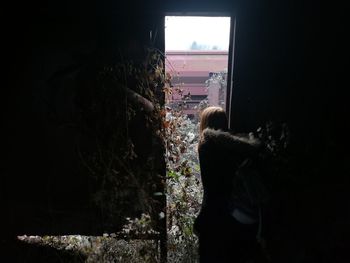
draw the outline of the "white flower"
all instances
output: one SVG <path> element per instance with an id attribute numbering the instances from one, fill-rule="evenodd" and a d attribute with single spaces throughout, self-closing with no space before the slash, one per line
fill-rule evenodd
<path id="1" fill-rule="evenodd" d="M 165 213 L 164 212 L 160 212 L 159 214 L 159 218 L 162 219 L 165 217 Z"/>

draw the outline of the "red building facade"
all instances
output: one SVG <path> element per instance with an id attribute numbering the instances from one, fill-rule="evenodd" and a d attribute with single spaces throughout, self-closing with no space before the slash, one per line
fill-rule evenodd
<path id="1" fill-rule="evenodd" d="M 212 50 L 204 51 L 190 50 L 192 51 L 166 51 L 166 72 L 170 74 L 172 77 L 171 83 L 174 91 L 168 97 L 168 106 L 181 106 L 186 114 L 192 115 L 196 114 L 199 103 L 204 100 L 207 100 L 210 105 L 215 105 L 224 106 L 222 101 L 220 101 L 218 84 L 207 82 L 213 73 L 227 72 L 228 60 L 228 52 Z"/>

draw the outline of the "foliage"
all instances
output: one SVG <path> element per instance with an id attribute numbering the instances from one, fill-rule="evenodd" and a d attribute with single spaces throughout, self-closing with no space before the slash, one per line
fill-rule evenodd
<path id="1" fill-rule="evenodd" d="M 269 121 L 263 126 L 258 128 L 254 135 L 256 137 L 261 141 L 262 145 L 262 150 L 260 153 L 260 157 L 263 171 L 269 178 L 265 179 L 269 181 L 271 189 L 279 189 L 283 185 L 277 185 L 283 182 L 291 181 L 291 175 L 289 169 L 291 160 L 289 152 L 291 138 L 290 131 L 286 123 L 278 123 Z"/>
<path id="2" fill-rule="evenodd" d="M 193 226 L 194 220 L 200 209 L 202 198 L 202 187 L 199 178 L 199 166 L 197 156 L 198 128 L 190 119 L 180 111 L 172 110 L 168 110 L 165 122 L 167 173 L 167 204 L 168 256 L 169 262 L 197 262 L 198 258 L 198 240 L 193 231 Z"/>
<path id="3" fill-rule="evenodd" d="M 76 101 L 80 114 L 76 124 L 80 128 L 79 154 L 83 170 L 89 174 L 94 206 L 101 212 L 102 221 L 118 225 L 118 220 L 125 223 L 116 234 L 105 234 L 99 237 L 69 236 L 48 236 L 35 238 L 44 245 L 49 245 L 58 249 L 71 250 L 87 256 L 87 262 L 155 262 L 159 260 L 159 243 L 149 240 L 133 240 L 135 238 L 159 235 L 157 224 L 167 216 L 168 234 L 169 262 L 194 262 L 197 256 L 197 240 L 193 233 L 192 227 L 195 216 L 199 211 L 202 193 L 199 179 L 199 168 L 196 151 L 197 135 L 197 126 L 179 111 L 162 108 L 160 91 L 165 96 L 171 92 L 181 92 L 181 88 L 173 89 L 170 85 L 170 74 L 164 75 L 163 56 L 158 50 L 148 50 L 145 63 L 139 64 L 123 61 L 107 67 L 89 69 L 81 73 L 82 87 L 78 88 Z M 159 202 L 155 197 L 163 194 L 164 187 L 159 176 L 161 168 L 156 165 L 163 156 L 153 149 L 165 149 L 167 172 L 166 194 L 168 203 L 167 211 L 159 210 Z M 145 124 L 141 128 L 146 130 L 138 132 L 147 134 L 142 139 L 151 141 L 150 150 L 145 156 L 139 156 L 137 141 L 131 130 L 132 124 L 141 122 Z"/>
<path id="4" fill-rule="evenodd" d="M 76 101 L 80 112 L 80 117 L 77 124 L 81 133 L 78 150 L 83 170 L 88 174 L 91 187 L 92 204 L 100 213 L 101 221 L 106 223 L 104 227 L 110 228 L 121 224 L 126 216 L 137 216 L 143 212 L 147 212 L 153 216 L 157 213 L 157 208 L 159 201 L 154 198 L 154 192 L 158 192 L 164 187 L 159 176 L 161 169 L 158 159 L 163 146 L 160 136 L 161 123 L 160 102 L 157 93 L 161 92 L 162 74 L 162 61 L 158 53 L 149 51 L 144 62 L 136 64 L 131 61 L 121 61 L 112 65 L 85 70 L 81 73 L 83 80 L 87 77 L 88 81 L 82 81 L 82 87 L 78 88 Z"/>
<path id="5" fill-rule="evenodd" d="M 172 86 L 171 83 L 172 78 L 180 77 L 174 69 L 167 73 L 164 91 L 167 104 L 165 117 L 163 123 L 164 131 L 165 153 L 165 157 L 167 169 L 167 220 L 168 242 L 168 262 L 198 262 L 198 238 L 194 235 L 193 228 L 194 221 L 200 209 L 202 200 L 202 186 L 200 178 L 200 172 L 197 151 L 198 139 L 199 135 L 198 122 L 194 119 L 190 119 L 183 111 L 186 107 L 186 100 L 190 98 L 190 94 L 183 94 L 182 83 Z M 169 99 L 175 94 L 183 99 L 178 103 L 174 103 Z M 171 63 L 169 61 L 169 68 L 172 69 Z"/>
<path id="6" fill-rule="evenodd" d="M 67 252 L 76 255 L 76 262 L 94 263 L 97 262 L 105 263 L 118 262 L 129 262 L 142 263 L 146 262 L 153 263 L 158 262 L 159 258 L 159 249 L 157 243 L 151 240 L 130 240 L 118 239 L 115 233 L 105 234 L 102 236 L 87 236 L 77 235 L 55 236 L 21 236 L 17 238 L 22 241 L 29 244 L 41 246 L 50 246 L 62 252 Z"/>

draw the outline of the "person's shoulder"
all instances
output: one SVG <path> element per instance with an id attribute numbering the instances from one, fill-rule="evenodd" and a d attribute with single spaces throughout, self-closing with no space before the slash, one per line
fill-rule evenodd
<path id="1" fill-rule="evenodd" d="M 203 130 L 202 134 L 202 138 L 203 142 L 207 143 L 218 142 L 226 139 L 228 140 L 233 138 L 231 134 L 228 132 L 222 130 L 218 130 L 209 128 L 207 128 Z"/>
<path id="2" fill-rule="evenodd" d="M 249 156 L 254 155 L 259 152 L 261 145 L 260 141 L 251 134 L 235 134 L 229 131 L 216 130 L 208 128 L 203 131 L 200 149 L 206 148 L 210 149 L 214 147 L 216 148 L 225 149 L 231 152 L 231 151 L 237 153 Z"/>

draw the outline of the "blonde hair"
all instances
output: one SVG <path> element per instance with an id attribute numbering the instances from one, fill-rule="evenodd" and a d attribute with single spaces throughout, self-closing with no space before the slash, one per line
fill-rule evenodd
<path id="1" fill-rule="evenodd" d="M 200 134 L 202 134 L 203 130 L 206 128 L 211 128 L 211 129 L 227 131 L 228 129 L 228 122 L 227 117 L 225 111 L 220 107 L 213 106 L 206 108 L 201 112 L 200 117 Z"/>

